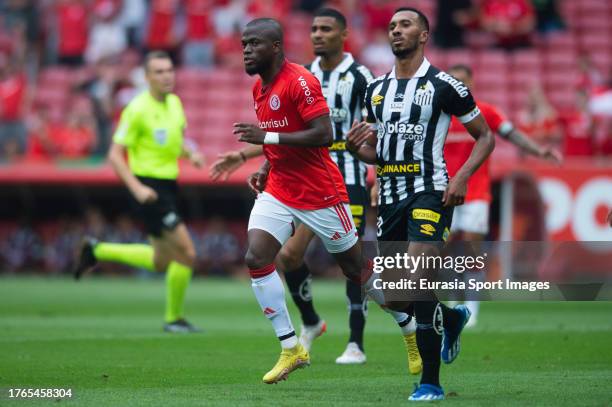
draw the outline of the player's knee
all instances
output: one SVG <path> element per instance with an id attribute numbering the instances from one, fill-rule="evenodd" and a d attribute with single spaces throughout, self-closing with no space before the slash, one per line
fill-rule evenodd
<path id="1" fill-rule="evenodd" d="M 247 266 L 250 270 L 257 270 L 265 267 L 269 265 L 273 262 L 273 259 L 266 255 L 257 252 L 249 248 L 245 256 L 245 262 Z"/>
<path id="2" fill-rule="evenodd" d="M 197 254 L 196 253 L 195 249 L 192 247 L 187 247 L 183 252 L 184 261 L 189 267 L 193 267 L 196 261 Z"/>
<path id="3" fill-rule="evenodd" d="M 153 261 L 153 265 L 156 272 L 165 272 L 169 264 L 169 260 L 164 256 L 155 255 Z"/>
<path id="4" fill-rule="evenodd" d="M 303 257 L 296 251 L 286 247 L 283 247 L 277 256 L 276 261 L 277 265 L 279 269 L 285 272 L 289 272 L 297 269 L 302 265 L 303 261 Z"/>

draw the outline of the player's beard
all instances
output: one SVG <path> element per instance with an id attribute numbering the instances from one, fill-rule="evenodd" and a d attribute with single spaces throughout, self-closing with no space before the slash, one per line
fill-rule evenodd
<path id="1" fill-rule="evenodd" d="M 408 57 L 414 53 L 418 48 L 418 43 L 416 40 L 412 42 L 409 42 L 407 46 L 405 48 L 395 49 L 392 44 L 391 48 L 392 52 L 398 59 L 404 59 Z"/>
<path id="2" fill-rule="evenodd" d="M 268 69 L 271 64 L 271 63 L 267 64 L 263 62 L 259 62 L 259 63 L 252 65 L 249 67 L 245 66 L 245 72 L 250 76 L 256 75 L 261 73 Z"/>

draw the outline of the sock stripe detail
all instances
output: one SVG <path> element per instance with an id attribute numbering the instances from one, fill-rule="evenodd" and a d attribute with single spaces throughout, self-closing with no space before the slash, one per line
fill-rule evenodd
<path id="1" fill-rule="evenodd" d="M 408 325 L 411 322 L 412 318 L 411 316 L 408 316 L 408 318 L 405 318 L 407 319 L 403 321 L 398 323 L 399 327 L 403 327 Z"/>
<path id="2" fill-rule="evenodd" d="M 250 269 L 249 272 L 251 278 L 261 278 L 273 273 L 275 271 L 275 267 L 274 264 L 270 264 L 270 265 L 263 267 L 259 269 Z"/>
<path id="3" fill-rule="evenodd" d="M 279 341 L 282 341 L 290 338 L 296 336 L 295 330 L 285 335 L 278 337 Z"/>

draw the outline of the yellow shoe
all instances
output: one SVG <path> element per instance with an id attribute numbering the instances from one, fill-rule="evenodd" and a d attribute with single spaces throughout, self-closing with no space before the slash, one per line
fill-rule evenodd
<path id="1" fill-rule="evenodd" d="M 283 349 L 275 366 L 263 376 L 263 382 L 267 384 L 274 384 L 286 379 L 291 372 L 297 369 L 305 367 L 310 365 L 310 358 L 309 354 L 302 345 L 298 343 L 294 348 L 288 349 Z"/>
<path id="2" fill-rule="evenodd" d="M 406 349 L 408 356 L 408 364 L 409 372 L 414 375 L 417 375 L 421 373 L 423 365 L 422 364 L 422 360 L 418 348 L 415 333 L 411 333 L 403 336 L 404 341 Z"/>

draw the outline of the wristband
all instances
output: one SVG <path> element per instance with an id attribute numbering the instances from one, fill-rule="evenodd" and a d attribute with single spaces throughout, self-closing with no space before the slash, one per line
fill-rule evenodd
<path id="1" fill-rule="evenodd" d="M 264 144 L 279 144 L 279 133 L 275 132 L 266 132 L 264 140 Z"/>

